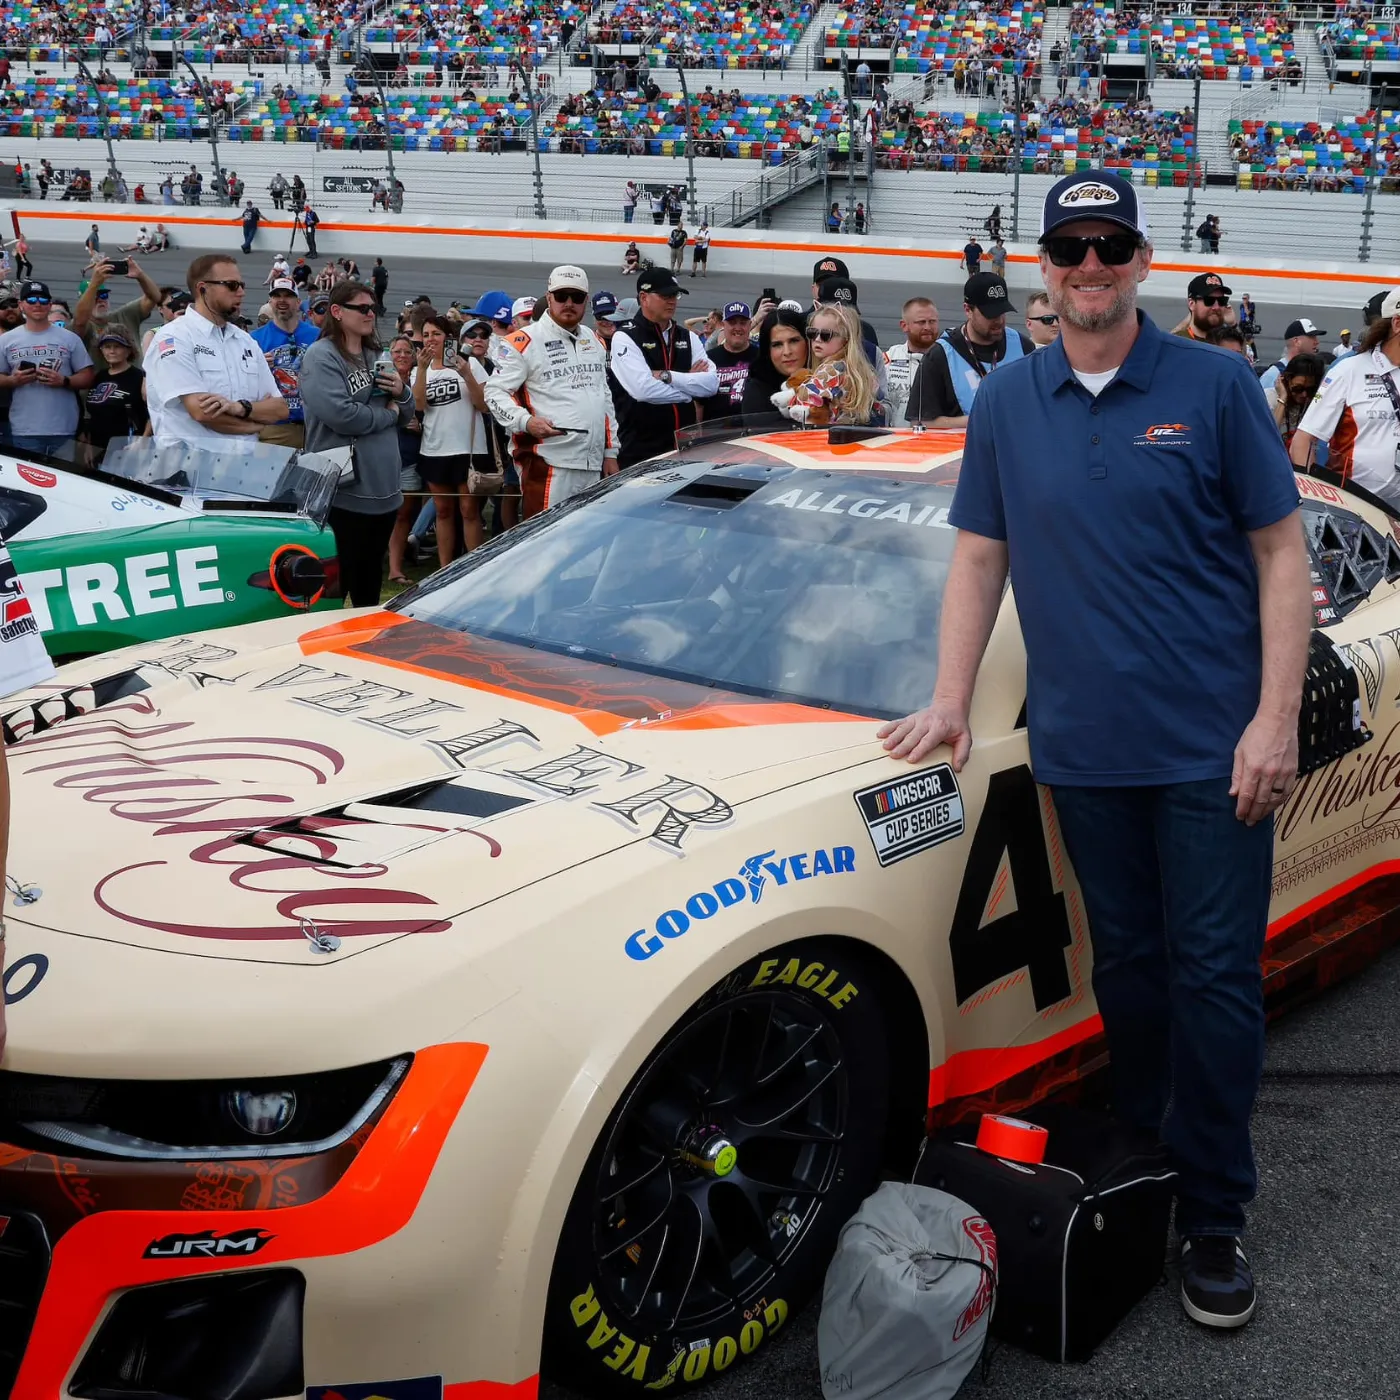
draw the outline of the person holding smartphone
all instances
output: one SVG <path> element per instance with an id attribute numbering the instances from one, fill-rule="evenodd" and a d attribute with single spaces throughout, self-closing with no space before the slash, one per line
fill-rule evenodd
<path id="1" fill-rule="evenodd" d="M 90 387 L 95 376 L 93 362 L 81 339 L 70 331 L 50 324 L 51 295 L 46 283 L 31 281 L 21 284 L 20 297 L 25 323 L 0 336 L 0 386 L 12 391 L 9 418 L 9 441 L 17 448 L 54 456 L 68 456 L 79 422 L 78 392 Z"/>
<path id="2" fill-rule="evenodd" d="M 111 258 L 99 262 L 92 272 L 90 281 L 77 302 L 69 328 L 82 339 L 90 355 L 95 353 L 99 337 L 110 329 L 123 329 L 133 345 L 140 344 L 142 324 L 162 302 L 162 290 L 134 259 Z M 126 277 L 136 282 L 141 295 L 113 307 L 109 282 L 113 277 Z"/>
<path id="3" fill-rule="evenodd" d="M 376 335 L 376 303 L 371 287 L 347 280 L 332 290 L 320 339 L 306 350 L 300 365 L 299 380 L 305 418 L 305 449 L 311 453 L 350 446 L 353 475 L 341 483 L 329 512 L 344 589 L 354 607 L 378 604 L 389 540 L 403 497 L 400 487 L 401 464 L 396 430 L 402 416 L 413 414 L 412 393 L 390 361 L 381 360 Z"/>
<path id="4" fill-rule="evenodd" d="M 431 493 L 437 516 L 436 536 L 439 564 L 444 567 L 455 557 L 456 517 L 461 514 L 465 550 L 470 551 L 485 540 L 479 502 L 466 490 L 469 470 L 491 462 L 485 417 L 486 407 L 482 386 L 487 373 L 472 356 L 458 356 L 454 325 L 444 316 L 435 313 L 422 320 L 423 348 L 418 355 L 413 387 L 415 408 L 423 423 L 418 470 Z"/>

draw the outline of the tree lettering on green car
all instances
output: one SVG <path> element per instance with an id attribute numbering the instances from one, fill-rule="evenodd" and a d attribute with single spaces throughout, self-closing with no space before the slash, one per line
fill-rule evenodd
<path id="1" fill-rule="evenodd" d="M 1071 986 L 1064 950 L 1073 943 L 1064 893 L 1055 889 L 1042 828 L 1037 788 L 1029 768 L 1024 765 L 991 775 L 986 801 L 971 846 L 949 936 L 957 1002 L 961 1005 L 984 988 L 1026 967 L 1036 1007 L 1040 1011 L 1070 996 Z M 1003 852 L 1007 853 L 1017 908 L 982 925 L 982 917 L 992 894 Z"/>

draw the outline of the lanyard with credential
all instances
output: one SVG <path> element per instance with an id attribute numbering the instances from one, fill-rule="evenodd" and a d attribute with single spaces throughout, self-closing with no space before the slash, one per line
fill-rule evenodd
<path id="1" fill-rule="evenodd" d="M 1397 434 L 1400 434 L 1400 392 L 1397 388 L 1393 371 L 1388 368 L 1380 377 L 1390 399 L 1393 412 L 1396 420 Z M 1400 441 L 1396 442 L 1393 469 L 1396 473 L 1400 473 Z"/>

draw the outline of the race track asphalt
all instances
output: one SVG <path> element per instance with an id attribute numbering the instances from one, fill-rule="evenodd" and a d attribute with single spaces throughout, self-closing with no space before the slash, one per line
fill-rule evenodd
<path id="1" fill-rule="evenodd" d="M 1254 1127 L 1261 1182 L 1248 1243 L 1260 1284 L 1259 1313 L 1251 1326 L 1237 1334 L 1212 1334 L 1184 1319 L 1172 1284 L 1161 1286 L 1145 1299 L 1088 1364 L 1061 1367 L 997 1346 L 987 1384 L 970 1377 L 959 1400 L 1338 1400 L 1356 1395 L 1400 1396 L 1400 1250 L 1395 1247 L 1400 1198 L 1400 949 L 1370 969 L 1282 1021 L 1270 1033 L 1267 1070 Z M 815 1309 L 810 1307 L 792 1321 L 784 1340 L 705 1392 L 716 1400 L 819 1400 Z M 390 265 L 389 306 L 426 291 L 442 305 L 500 287 L 516 295 L 543 290 L 539 271 L 504 263 L 397 261 Z M 860 306 L 886 345 L 896 340 L 899 305 L 914 291 L 932 292 L 948 325 L 956 318 L 959 283 L 919 288 L 889 282 L 862 281 Z M 1263 303 L 1261 353 L 1278 354 L 1278 333 L 1293 316 L 1309 314 L 1332 336 L 1344 325 L 1360 329 L 1357 308 Z M 35 274 L 51 282 L 55 294 L 73 296 L 85 255 L 73 247 L 34 245 Z M 688 310 L 756 296 L 759 289 L 719 264 L 686 304 Z M 182 283 L 185 266 L 198 249 L 184 248 L 142 264 L 159 283 Z M 1180 301 L 1145 295 L 1141 302 L 1160 324 L 1173 324 L 1182 309 Z M 594 286 L 626 294 L 624 281 L 612 267 L 589 267 Z M 244 259 L 244 275 L 259 283 L 270 265 L 270 252 Z M 1012 276 L 1012 299 L 1022 308 L 1030 280 Z M 541 1400 L 573 1400 L 568 1391 L 545 1384 Z M 809 289 L 796 283 L 778 290 L 802 299 Z"/>
<path id="2" fill-rule="evenodd" d="M 973 1371 L 957 1400 L 1339 1400 L 1400 1395 L 1400 1332 L 1396 1320 L 1400 1283 L 1400 1252 L 1395 1245 L 1400 1183 L 1400 948 L 1369 969 L 1280 1021 L 1270 1031 L 1265 1076 L 1253 1127 L 1261 1183 L 1246 1244 L 1259 1281 L 1259 1308 L 1253 1323 L 1238 1333 L 1211 1333 L 1186 1319 L 1177 1300 L 1175 1276 L 1148 1295 L 1088 1363 L 1061 1367 L 996 1343 L 986 1384 Z M 815 1304 L 791 1321 L 786 1338 L 704 1392 L 715 1400 L 820 1400 Z M 574 1400 L 570 1391 L 546 1384 L 540 1400 Z"/>
<path id="3" fill-rule="evenodd" d="M 439 307 L 476 297 L 488 289 L 504 289 L 514 296 L 543 293 L 544 269 L 499 261 L 465 260 L 455 264 L 422 259 L 388 261 L 390 280 L 386 302 L 391 310 L 417 294 L 428 293 Z M 886 347 L 899 341 L 900 306 L 912 294 L 932 295 L 946 328 L 961 321 L 961 278 L 950 268 L 943 270 L 944 280 L 919 284 L 859 279 L 860 309 Z M 1336 334 L 1344 325 L 1359 333 L 1363 323 L 1359 307 L 1260 301 L 1258 290 L 1240 285 L 1233 292 L 1255 291 L 1263 333 L 1257 342 L 1261 358 L 1274 359 L 1282 350 L 1281 333 L 1290 320 L 1306 314 L 1328 332 L 1325 349 L 1336 343 Z M 739 298 L 753 305 L 767 280 L 723 270 L 722 250 L 712 254 L 711 276 L 702 280 L 681 279 L 692 293 L 681 299 L 681 317 L 697 314 Z M 37 277 L 49 281 L 55 296 L 75 296 L 79 275 L 87 259 L 80 246 L 34 243 L 31 251 Z M 245 314 L 255 315 L 262 298 L 258 294 L 278 246 L 260 239 L 251 257 L 239 260 L 250 286 L 245 302 Z M 176 251 L 139 260 L 159 284 L 183 284 L 185 268 L 196 253 L 217 250 L 182 246 Z M 1184 300 L 1151 295 L 1149 278 L 1139 302 L 1161 327 L 1170 328 L 1185 312 Z M 633 294 L 614 262 L 586 265 L 594 291 L 605 287 L 621 297 Z M 1009 281 L 1013 304 L 1023 313 L 1026 295 L 1040 286 L 1037 272 L 1013 268 Z M 805 301 L 810 297 L 810 283 L 777 279 L 778 294 Z M 232 229 L 226 249 L 239 256 L 239 234 Z M 362 273 L 367 277 L 373 257 L 357 257 Z M 123 299 L 126 283 L 117 285 L 113 296 Z"/>

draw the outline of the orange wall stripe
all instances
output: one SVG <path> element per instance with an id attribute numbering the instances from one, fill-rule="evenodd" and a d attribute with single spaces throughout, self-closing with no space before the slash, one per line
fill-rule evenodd
<path id="1" fill-rule="evenodd" d="M 119 1289 L 224 1271 L 347 1253 L 374 1245 L 403 1229 L 413 1216 L 449 1132 L 488 1054 L 487 1045 L 459 1042 L 421 1049 L 398 1091 L 347 1172 L 328 1194 L 305 1205 L 265 1211 L 109 1211 L 87 1216 L 61 1237 L 54 1249 L 50 1273 L 11 1400 L 55 1400 L 64 1393 L 64 1383 L 108 1297 Z M 255 1256 L 168 1260 L 142 1258 L 147 1245 L 167 1234 L 242 1229 L 260 1226 L 273 1236 Z"/>
<path id="2" fill-rule="evenodd" d="M 631 241 L 665 247 L 665 236 L 648 236 L 644 234 L 538 230 L 525 228 L 495 229 L 416 225 L 400 229 L 382 224 L 331 221 L 321 217 L 317 232 L 358 232 L 383 235 L 424 235 L 466 238 L 502 238 L 574 242 L 586 244 L 623 245 Z M 1228 276 L 1394 286 L 1394 278 L 1368 273 L 1337 273 L 1210 263 L 1210 269 Z M 949 249 L 900 247 L 864 243 L 858 248 L 843 249 L 848 257 L 884 256 L 962 262 L 962 252 Z M 789 242 L 765 240 L 761 244 L 715 238 L 711 246 L 745 252 L 780 251 L 819 253 L 822 249 L 814 242 Z M 94 207 L 85 207 L 86 212 L 24 209 L 16 218 L 92 222 Z M 151 224 L 156 216 L 101 212 L 97 217 L 104 222 Z M 1197 264 L 1154 262 L 1155 270 L 1195 274 L 1203 269 Z M 171 216 L 162 223 L 221 228 L 221 223 L 184 216 Z M 1036 254 L 1008 254 L 1008 262 L 1038 266 Z M 291 222 L 264 219 L 259 228 L 293 229 Z M 229 254 L 236 262 L 238 253 Z"/>

